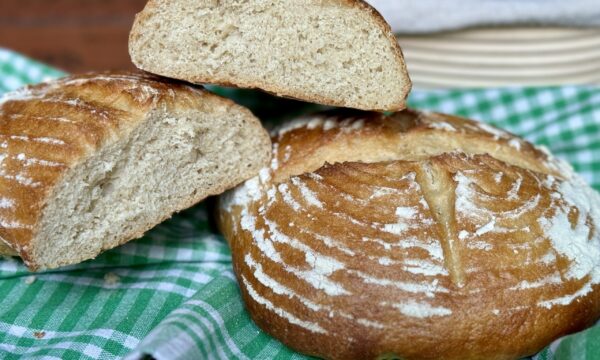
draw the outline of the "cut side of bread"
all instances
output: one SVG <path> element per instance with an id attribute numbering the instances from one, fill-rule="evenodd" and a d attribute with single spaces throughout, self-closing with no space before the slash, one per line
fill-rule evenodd
<path id="1" fill-rule="evenodd" d="M 132 60 L 137 67 L 156 74 L 198 83 L 214 83 L 249 88 L 259 88 L 278 95 L 323 104 L 369 110 L 401 110 L 411 86 L 399 46 L 388 25 L 377 11 L 360 0 L 288 0 L 276 1 L 254 0 L 238 1 L 150 0 L 143 11 L 137 15 L 130 35 L 129 49 Z"/>
<path id="2" fill-rule="evenodd" d="M 3 205 L 0 209 L 0 235 L 5 244 L 22 257 L 31 269 L 47 269 L 80 262 L 94 257 L 101 252 L 138 237 L 174 213 L 190 206 L 210 195 L 218 194 L 252 176 L 268 163 L 270 156 L 270 140 L 259 122 L 248 110 L 208 92 L 179 83 L 137 74 L 93 74 L 66 78 L 7 95 L 0 105 L 0 158 L 3 166 L 0 175 L 0 198 Z"/>

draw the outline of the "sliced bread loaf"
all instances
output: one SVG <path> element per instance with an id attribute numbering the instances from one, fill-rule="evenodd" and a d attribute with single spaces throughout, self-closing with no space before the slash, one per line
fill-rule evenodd
<path id="1" fill-rule="evenodd" d="M 217 194 L 256 174 L 270 160 L 270 140 L 257 119 L 247 110 L 227 100 L 200 89 L 146 75 L 122 73 L 75 76 L 28 88 L 9 94 L 0 100 L 0 244 L 0 254 L 20 255 L 31 270 L 59 267 L 92 258 L 101 252 L 140 236 L 147 230 L 169 217 L 175 212 L 186 208 L 210 195 Z"/>

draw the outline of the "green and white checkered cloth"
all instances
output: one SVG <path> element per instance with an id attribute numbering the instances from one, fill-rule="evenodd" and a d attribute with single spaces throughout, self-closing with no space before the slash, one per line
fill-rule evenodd
<path id="1" fill-rule="evenodd" d="M 143 238 L 107 252 L 92 261 L 56 270 L 30 274 L 18 259 L 0 259 L 0 358 L 63 359 L 144 359 L 148 354 L 158 359 L 308 359 L 289 349 L 257 328 L 245 311 L 232 270 L 229 249 L 209 219 L 210 200 L 181 213 L 147 233 Z M 462 115 L 490 122 L 547 147 L 570 162 L 596 189 L 600 189 L 600 87 L 556 87 L 442 91 L 412 91 L 410 106 Z M 12 90 L 24 84 L 59 76 L 60 72 L 9 51 L 0 49 L 0 92 Z M 538 355 L 534 359 L 600 359 L 600 325 L 580 333 L 557 340 Z M 232 94 L 259 113 L 281 113 L 274 99 L 267 100 L 261 95 L 221 89 L 222 93 Z M 296 111 L 303 107 L 282 107 Z"/>

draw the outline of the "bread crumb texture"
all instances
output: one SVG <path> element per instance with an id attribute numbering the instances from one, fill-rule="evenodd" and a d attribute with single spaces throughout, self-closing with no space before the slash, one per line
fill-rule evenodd
<path id="1" fill-rule="evenodd" d="M 196 1 L 192 0 L 161 1 L 151 0 L 137 17 L 130 34 L 129 49 L 133 63 L 141 69 L 161 75 L 193 82 L 227 84 L 248 88 L 259 88 L 279 95 L 318 103 L 369 110 L 401 110 L 411 85 L 399 46 L 388 25 L 374 9 L 362 1 L 328 0 L 285 0 L 281 1 L 265 0 Z"/>

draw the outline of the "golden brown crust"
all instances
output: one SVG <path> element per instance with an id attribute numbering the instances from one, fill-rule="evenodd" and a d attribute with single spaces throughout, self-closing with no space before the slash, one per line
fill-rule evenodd
<path id="1" fill-rule="evenodd" d="M 598 196 L 563 164 L 529 144 L 505 132 L 459 118 L 409 111 L 388 117 L 356 112 L 342 116 L 316 115 L 273 131 L 274 159 L 271 169 L 221 198 L 219 224 L 232 248 L 234 266 L 248 310 L 260 327 L 296 350 L 330 359 L 373 359 L 386 353 L 405 359 L 515 359 L 535 353 L 554 339 L 592 325 L 600 315 L 600 249 Z"/>
<path id="2" fill-rule="evenodd" d="M 568 170 L 557 167 L 554 161 L 547 153 L 514 135 L 479 122 L 448 115 L 420 112 L 409 109 L 389 116 L 373 112 L 345 111 L 335 110 L 330 113 L 305 116 L 284 125 L 272 132 L 273 141 L 278 145 L 274 153 L 280 165 L 274 175 L 276 181 L 286 177 L 316 170 L 326 162 L 362 161 L 371 162 L 399 159 L 414 160 L 426 158 L 432 155 L 458 150 L 471 154 L 491 154 L 495 157 L 537 171 L 557 175 Z M 286 147 L 293 150 L 286 153 Z"/>
<path id="3" fill-rule="evenodd" d="M 186 84 L 143 73 L 109 72 L 72 76 L 25 88 L 7 95 L 0 99 L 0 157 L 2 166 L 0 170 L 0 236 L 6 245 L 19 255 L 33 271 L 39 264 L 32 257 L 31 243 L 36 234 L 44 208 L 55 187 L 69 171 L 102 148 L 111 144 L 126 136 L 147 118 L 147 114 L 156 107 L 201 109 L 208 104 L 207 98 L 219 101 L 223 106 L 237 106 L 232 102 Z M 131 229 L 132 233 L 123 233 L 122 242 L 141 236 L 146 229 Z M 200 200 L 196 197 L 182 204 L 182 209 Z M 6 249 L 0 249 L 0 254 L 15 255 Z M 222 191 L 236 184 L 222 184 Z M 260 126 L 257 120 L 255 126 Z"/>
<path id="4" fill-rule="evenodd" d="M 350 107 L 342 98 L 332 98 L 321 96 L 314 96 L 310 94 L 293 92 L 286 88 L 280 88 L 275 86 L 275 84 L 267 84 L 247 83 L 239 78 L 226 81 L 209 76 L 196 76 L 191 74 L 171 73 L 167 75 L 173 78 L 198 84 L 203 84 L 208 83 L 222 86 L 243 88 L 260 89 L 276 96 L 309 102 L 333 106 L 346 107 Z M 327 0 L 330 2 L 350 7 L 355 7 L 371 14 L 386 37 L 389 41 L 397 58 L 398 65 L 407 80 L 405 85 L 402 90 L 404 98 L 384 109 L 364 109 L 362 110 L 381 111 L 398 111 L 406 108 L 406 99 L 411 90 L 412 86 L 401 49 L 391 27 L 377 10 L 363 0 Z M 154 14 L 158 8 L 158 0 L 149 0 L 144 9 L 136 15 L 129 37 L 130 53 L 132 52 L 131 44 L 137 41 L 146 28 L 145 24 Z M 135 63 L 138 68 L 149 71 L 139 64 Z M 136 62 L 132 55 L 134 63 Z"/>

